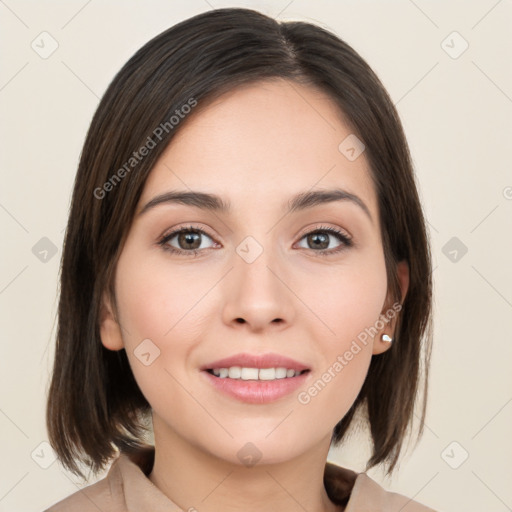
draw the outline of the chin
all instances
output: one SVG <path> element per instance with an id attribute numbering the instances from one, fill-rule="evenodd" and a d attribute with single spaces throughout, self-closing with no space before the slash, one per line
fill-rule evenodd
<path id="1" fill-rule="evenodd" d="M 304 443 L 302 438 L 296 438 L 285 433 L 284 430 L 280 433 L 276 431 L 272 432 L 283 418 L 281 418 L 278 422 L 274 422 L 273 427 L 263 432 L 260 430 L 245 430 L 238 435 L 230 429 L 230 433 L 235 437 L 232 439 L 225 439 L 218 445 L 214 447 L 213 444 L 216 440 L 210 439 L 209 447 L 206 447 L 213 455 L 231 464 L 242 466 L 251 467 L 255 465 L 277 464 L 284 463 L 297 457 L 306 449 L 306 443 Z M 297 432 L 301 430 L 293 429 Z"/>

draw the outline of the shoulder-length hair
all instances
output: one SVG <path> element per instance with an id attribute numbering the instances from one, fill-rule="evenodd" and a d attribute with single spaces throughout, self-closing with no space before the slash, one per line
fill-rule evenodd
<path id="1" fill-rule="evenodd" d="M 429 243 L 408 146 L 397 111 L 378 77 L 356 51 L 330 31 L 306 22 L 279 22 L 252 9 L 226 8 L 202 13 L 179 23 L 153 38 L 134 54 L 113 79 L 100 102 L 87 133 L 76 176 L 62 254 L 55 359 L 47 400 L 46 418 L 49 441 L 62 464 L 73 473 L 84 477 L 76 462 L 83 462 L 97 474 L 118 451 L 129 452 L 146 445 L 141 439 L 148 430 L 143 423 L 152 409 L 134 379 L 125 350 L 111 351 L 102 346 L 99 333 L 99 318 L 102 294 L 107 293 L 116 312 L 113 274 L 146 180 L 160 155 L 189 117 L 200 112 L 201 106 L 238 86 L 268 79 L 282 79 L 319 88 L 337 104 L 344 119 L 363 144 L 377 195 L 389 293 L 399 302 L 401 298 L 396 263 L 405 259 L 410 269 L 409 288 L 396 322 L 395 341 L 388 351 L 372 358 L 367 377 L 354 404 L 333 430 L 332 444 L 339 445 L 360 408 L 370 428 L 374 448 L 366 469 L 383 462 L 391 473 L 397 463 L 404 438 L 411 426 L 422 374 L 425 378 L 418 438 L 423 434 L 431 343 L 431 259 Z"/>

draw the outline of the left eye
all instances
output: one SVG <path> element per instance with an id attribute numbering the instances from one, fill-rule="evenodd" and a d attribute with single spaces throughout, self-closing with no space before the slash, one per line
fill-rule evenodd
<path id="1" fill-rule="evenodd" d="M 326 253 L 327 254 L 339 251 L 345 246 L 350 247 L 352 243 L 350 238 L 341 232 L 332 228 L 321 228 L 307 233 L 300 239 L 305 240 L 308 246 L 302 248 L 311 249 L 319 249 L 322 251 L 315 250 L 314 252 Z M 339 242 L 337 246 L 329 248 L 330 242 L 330 237 L 336 238 Z"/>

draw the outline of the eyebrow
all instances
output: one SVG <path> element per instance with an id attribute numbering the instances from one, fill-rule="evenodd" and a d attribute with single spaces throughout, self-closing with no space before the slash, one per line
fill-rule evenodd
<path id="1" fill-rule="evenodd" d="M 159 205 L 176 203 L 196 207 L 204 210 L 227 214 L 231 211 L 231 204 L 215 194 L 196 191 L 176 191 L 167 192 L 157 196 L 150 200 L 139 212 L 139 216 Z M 372 215 L 365 203 L 356 195 L 342 189 L 336 188 L 332 189 L 319 190 L 302 192 L 291 197 L 287 204 L 288 208 L 287 213 L 291 213 L 300 211 L 320 205 L 339 201 L 343 202 L 348 201 L 360 207 L 373 223 Z"/>

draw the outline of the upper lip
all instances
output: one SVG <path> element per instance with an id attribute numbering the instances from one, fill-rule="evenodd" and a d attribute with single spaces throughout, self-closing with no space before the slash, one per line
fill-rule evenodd
<path id="1" fill-rule="evenodd" d="M 217 368 L 227 368 L 235 366 L 250 368 L 273 368 L 282 367 L 299 371 L 310 369 L 308 366 L 293 359 L 276 353 L 256 354 L 240 353 L 232 356 L 217 360 L 206 364 L 200 367 L 201 370 L 209 370 Z"/>

